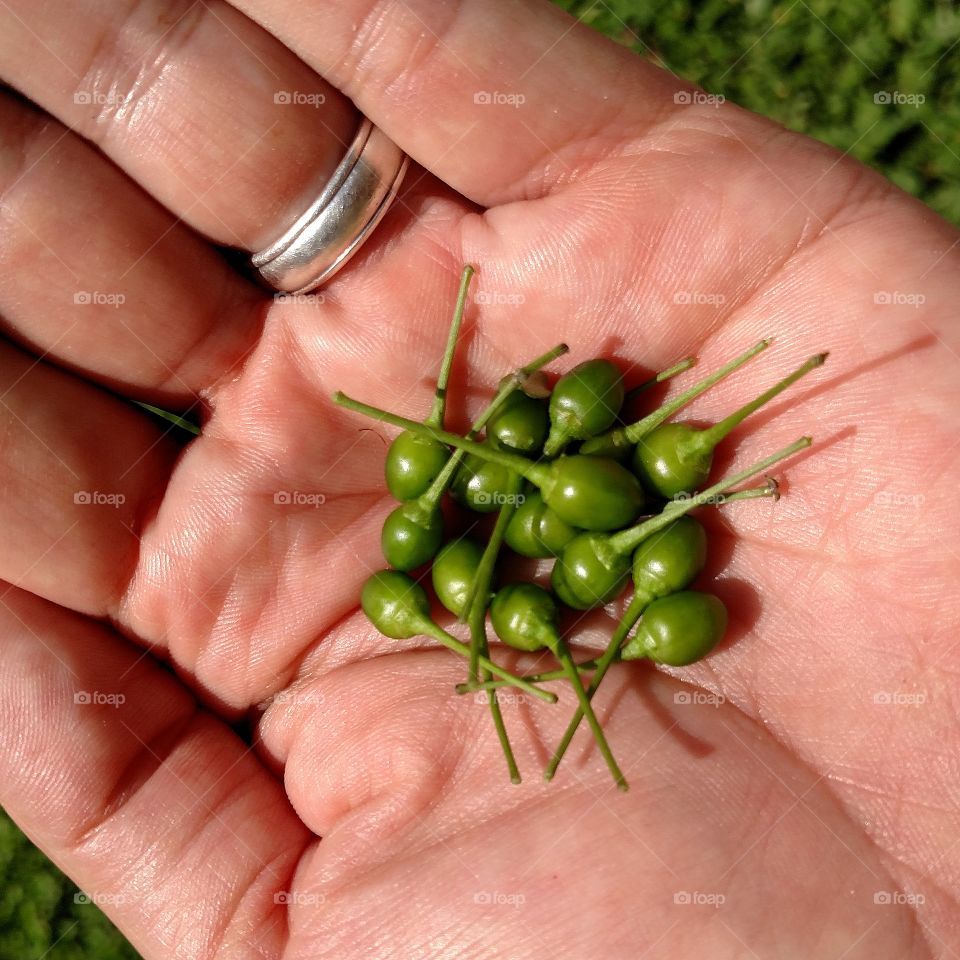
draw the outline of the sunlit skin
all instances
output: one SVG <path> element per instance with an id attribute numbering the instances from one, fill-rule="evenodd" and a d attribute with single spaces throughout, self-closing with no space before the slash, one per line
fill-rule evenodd
<path id="1" fill-rule="evenodd" d="M 3 665 L 0 681 L 0 803 L 89 895 L 119 894 L 104 906 L 147 960 L 571 957 L 934 960 L 960 952 L 957 679 L 960 669 L 958 466 L 960 247 L 955 229 L 851 159 L 733 106 L 675 102 L 679 81 L 543 3 L 390 4 L 237 0 L 258 27 L 228 5 L 173 6 L 10 2 L 0 13 L 1 74 L 56 120 L 2 96 L 0 315 L 14 346 L 0 346 L 3 483 L 0 487 Z M 745 422 L 717 449 L 715 477 L 811 432 L 815 445 L 782 467 L 782 497 L 703 512 L 710 561 L 694 588 L 719 596 L 731 615 L 724 642 L 690 668 L 614 663 L 593 704 L 631 789 L 618 793 L 584 723 L 551 784 L 541 775 L 576 706 L 564 682 L 557 705 L 504 696 L 503 713 L 524 782 L 511 786 L 486 702 L 454 692 L 467 662 L 428 639 L 385 640 L 358 609 L 363 582 L 381 566 L 379 528 L 394 504 L 383 483 L 384 453 L 397 432 L 332 405 L 335 389 L 420 421 L 426 415 L 463 263 L 477 265 L 462 354 L 453 366 L 447 424 L 464 434 L 505 373 L 561 340 L 572 346 L 560 370 L 597 356 L 622 363 L 627 389 L 688 355 L 707 373 L 768 335 L 771 347 L 683 410 L 684 422 L 714 424 L 817 351 L 830 350 L 830 363 Z M 261 250 L 299 214 L 338 159 L 356 124 L 339 88 L 415 158 L 398 202 L 357 257 L 318 297 L 272 301 L 213 247 Z M 183 411 L 203 399 L 203 433 L 184 449 L 121 394 Z M 606 610 L 564 629 L 579 661 L 602 651 L 620 610 Z M 492 654 L 520 674 L 557 666 L 492 644 Z M 324 92 L 323 106 L 275 103 L 276 91 Z M 126 303 L 74 303 L 78 291 L 124 294 Z M 476 102 L 477 91 L 524 94 L 524 104 Z M 683 378 L 650 392 L 650 409 L 681 388 Z M 96 140 L 103 156 L 58 123 Z M 115 97 L 76 101 L 76 89 Z"/>

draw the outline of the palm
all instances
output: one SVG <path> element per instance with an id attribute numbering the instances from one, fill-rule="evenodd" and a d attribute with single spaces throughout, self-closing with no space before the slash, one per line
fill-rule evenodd
<path id="1" fill-rule="evenodd" d="M 955 455 L 954 333 L 945 320 L 958 295 L 948 228 L 859 168 L 731 110 L 676 116 L 643 136 L 626 129 L 556 149 L 580 175 L 548 196 L 479 211 L 421 170 L 382 230 L 393 242 L 362 254 L 328 289 L 323 303 L 274 304 L 240 374 L 218 385 L 204 432 L 178 459 L 161 445 L 144 462 L 168 477 L 159 506 L 142 525 L 137 560 L 107 600 L 73 607 L 110 616 L 127 637 L 161 650 L 213 713 L 230 722 L 270 699 L 249 755 L 220 722 L 194 715 L 178 684 L 90 626 L 106 650 L 88 682 L 126 690 L 131 711 L 96 770 L 95 796 L 132 796 L 113 844 L 139 857 L 165 808 L 196 807 L 184 853 L 163 862 L 163 906 L 116 911 L 131 936 L 157 950 L 153 923 L 197 906 L 209 884 L 228 888 L 199 952 L 222 944 L 223 955 L 348 956 L 685 956 L 709 943 L 713 955 L 825 956 L 934 956 L 958 939 L 951 911 L 960 865 L 955 797 L 946 770 L 958 741 L 949 724 L 955 612 L 946 602 L 958 570 L 948 499 L 936 490 Z M 445 652 L 403 649 L 377 635 L 356 608 L 361 582 L 382 564 L 377 536 L 389 503 L 382 484 L 383 437 L 329 401 L 335 388 L 414 417 L 425 415 L 461 260 L 480 266 L 475 288 L 501 297 L 469 311 L 450 415 L 461 427 L 502 373 L 564 339 L 577 359 L 607 354 L 651 370 L 694 351 L 706 371 L 765 334 L 778 337 L 773 350 L 690 410 L 707 421 L 747 399 L 806 354 L 831 349 L 828 370 L 756 418 L 727 447 L 743 465 L 809 431 L 819 447 L 787 468 L 786 498 L 778 504 L 744 504 L 712 519 L 710 581 L 732 610 L 731 642 L 704 664 L 671 675 L 640 667 L 615 670 L 598 702 L 633 790 L 618 795 L 583 732 L 552 786 L 537 775 L 571 707 L 509 706 L 505 715 L 527 782 L 510 788 L 485 707 L 450 693 L 464 666 Z M 63 849 L 48 841 L 66 865 L 92 886 L 114 882 L 88 811 Z M 18 593 L 18 613 L 64 635 L 77 630 L 75 618 Z M 152 438 L 124 424 L 127 463 L 144 456 Z M 881 291 L 925 294 L 922 307 L 876 305 Z M 129 517 L 100 517 L 90 539 L 106 544 Z M 885 893 L 921 895 L 919 937 L 913 906 L 876 904 Z M 694 690 L 713 691 L 711 703 L 684 703 Z M 63 640 L 72 665 L 83 659 L 75 640 Z M 134 792 L 153 773 L 148 803 Z"/>

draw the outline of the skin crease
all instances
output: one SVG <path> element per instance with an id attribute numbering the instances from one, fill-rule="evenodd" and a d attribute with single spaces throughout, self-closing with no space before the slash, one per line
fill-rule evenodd
<path id="1" fill-rule="evenodd" d="M 103 45 L 121 14 L 19 3 L 0 34 L 2 77 L 66 123 L 80 125 L 70 91 L 90 76 L 135 76 L 152 38 L 164 70 L 143 70 L 136 125 L 110 113 L 96 129 L 110 162 L 16 99 L 3 97 L 2 217 L 0 308 L 9 337 L 47 360 L 3 347 L 0 575 L 10 583 L 0 606 L 0 801 L 33 839 L 106 909 L 146 958 L 686 958 L 942 958 L 960 950 L 960 821 L 957 784 L 958 554 L 950 468 L 956 469 L 958 234 L 923 206 L 837 153 L 733 107 L 675 105 L 677 82 L 543 4 L 244 3 L 240 5 L 397 139 L 416 159 L 397 205 L 351 265 L 313 301 L 271 303 L 193 234 L 250 247 L 303 185 L 295 170 L 243 163 L 233 178 L 218 151 L 257 155 L 252 129 L 269 129 L 273 165 L 301 122 L 251 93 L 239 129 L 219 110 L 209 158 L 198 136 L 187 164 L 178 131 L 204 84 L 223 96 L 225 51 L 253 90 L 302 89 L 304 65 L 230 7 L 225 37 L 210 14 L 165 49 L 162 37 L 178 11 L 142 3 L 126 13 L 126 42 Z M 392 506 L 382 484 L 386 432 L 331 405 L 335 389 L 422 419 L 464 261 L 480 268 L 469 308 L 451 391 L 451 425 L 463 430 L 505 372 L 563 339 L 574 347 L 562 368 L 598 355 L 617 358 L 631 385 L 691 352 L 707 372 L 767 334 L 771 350 L 689 407 L 683 419 L 713 422 L 818 349 L 831 350 L 829 364 L 745 424 L 718 450 L 715 477 L 812 431 L 817 444 L 779 469 L 784 496 L 702 515 L 710 533 L 707 569 L 696 585 L 720 595 L 732 613 L 728 640 L 703 663 L 671 672 L 640 664 L 612 669 L 596 707 L 632 790 L 619 795 L 583 730 L 550 786 L 538 777 L 575 706 L 567 690 L 556 707 L 507 699 L 504 711 L 525 783 L 511 788 L 485 703 L 451 692 L 466 668 L 447 652 L 380 638 L 356 609 L 362 581 L 379 565 L 379 526 Z M 118 385 L 130 396 L 206 400 L 203 435 L 183 450 L 97 384 Z M 143 311 L 63 310 L 80 282 L 87 288 L 185 304 L 174 345 Z M 597 650 L 613 625 L 594 613 L 573 628 L 572 640 Z M 476 90 L 524 91 L 526 108 L 473 104 Z M 122 318 L 124 367 L 98 360 L 116 347 L 97 317 Z M 124 493 L 121 507 L 76 504 L 76 490 Z M 253 750 L 230 728 L 252 716 Z M 248 199 L 283 192 L 252 213 Z"/>

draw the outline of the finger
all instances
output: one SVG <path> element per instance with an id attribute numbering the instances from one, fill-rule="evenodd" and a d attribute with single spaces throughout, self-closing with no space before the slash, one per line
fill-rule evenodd
<path id="1" fill-rule="evenodd" d="M 119 6 L 103 0 L 73 0 L 53 6 L 22 0 L 11 0 L 0 14 L 0 62 L 5 80 L 97 145 L 175 214 L 218 242 L 256 250 L 276 239 L 319 193 L 354 134 L 358 119 L 353 106 L 273 37 L 222 1 L 156 0 Z M 295 103 L 275 103 L 275 98 L 286 92 Z"/>
<path id="2" fill-rule="evenodd" d="M 676 109 L 674 96 L 681 82 L 574 20 L 547 0 L 436 3 L 429 0 L 402 3 L 338 0 L 305 6 L 297 0 L 232 0 L 233 4 L 266 27 L 346 95 L 413 158 L 464 195 L 485 206 L 543 196 Z"/>
<path id="3" fill-rule="evenodd" d="M 0 529 L 0 578 L 66 606 L 97 616 L 109 615 L 138 558 L 139 532 L 162 494 L 177 448 L 137 409 L 64 372 L 36 360 L 7 344 L 0 343 L 0 433 L 4 440 L 0 453 Z"/>
<path id="4" fill-rule="evenodd" d="M 91 902 L 99 904 L 146 958 L 176 956 L 249 958 L 279 957 L 286 934 L 285 906 L 274 893 L 289 890 L 296 863 L 313 838 L 292 812 L 281 786 L 223 723 L 201 710 L 174 678 L 100 625 L 13 588 L 0 603 L 2 733 L 0 737 L 0 803 L 48 856 L 77 882 Z"/>
<path id="5" fill-rule="evenodd" d="M 173 217 L 85 142 L 16 97 L 0 94 L 0 193 L 5 198 L 0 210 L 0 315 L 9 334 L 32 350 L 128 395 L 183 406 L 220 379 L 248 353 L 259 331 L 263 294 L 229 268 L 220 255 Z"/>

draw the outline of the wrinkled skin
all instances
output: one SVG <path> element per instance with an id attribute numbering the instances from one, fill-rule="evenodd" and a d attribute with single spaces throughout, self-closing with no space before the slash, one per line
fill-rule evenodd
<path id="1" fill-rule="evenodd" d="M 735 107 L 675 103 L 677 81 L 544 5 L 239 1 L 256 26 L 230 6 L 142 3 L 126 13 L 96 0 L 49 5 L 13 0 L 0 15 L 1 74 L 59 121 L 3 96 L 0 316 L 15 347 L 4 345 L 0 573 L 4 578 L 0 801 L 36 842 L 108 910 L 146 958 L 492 958 L 617 957 L 936 958 L 960 951 L 958 781 L 957 441 L 960 251 L 955 230 L 852 160 Z M 828 367 L 738 430 L 719 453 L 713 472 L 745 464 L 810 430 L 817 445 L 782 467 L 783 501 L 742 503 L 712 516 L 709 564 L 698 585 L 719 594 L 732 612 L 728 640 L 702 664 L 673 672 L 635 664 L 614 669 L 596 704 L 633 789 L 619 795 L 583 730 L 552 785 L 539 775 L 574 706 L 506 703 L 504 712 L 526 782 L 510 786 L 486 706 L 451 692 L 465 668 L 454 656 L 380 638 L 357 610 L 361 582 L 379 565 L 378 528 L 392 506 L 383 484 L 384 436 L 329 402 L 335 388 L 417 419 L 425 416 L 463 261 L 479 268 L 452 393 L 451 424 L 462 429 L 506 371 L 565 339 L 572 364 L 598 354 L 644 365 L 627 371 L 627 385 L 693 351 L 708 371 L 767 333 L 778 338 L 769 352 L 689 408 L 689 419 L 713 421 L 815 350 L 830 349 Z M 397 204 L 366 247 L 317 299 L 274 302 L 229 267 L 207 242 L 259 250 L 285 228 L 337 161 L 355 123 L 336 86 L 416 158 Z M 204 433 L 184 449 L 116 393 L 183 409 L 204 398 Z M 594 615 L 574 628 L 573 641 L 597 650 L 611 626 Z M 323 106 L 274 103 L 275 91 L 326 92 Z M 125 303 L 81 303 L 76 291 L 125 294 Z M 475 103 L 478 90 L 525 102 Z M 92 138 L 115 166 L 82 143 Z"/>

